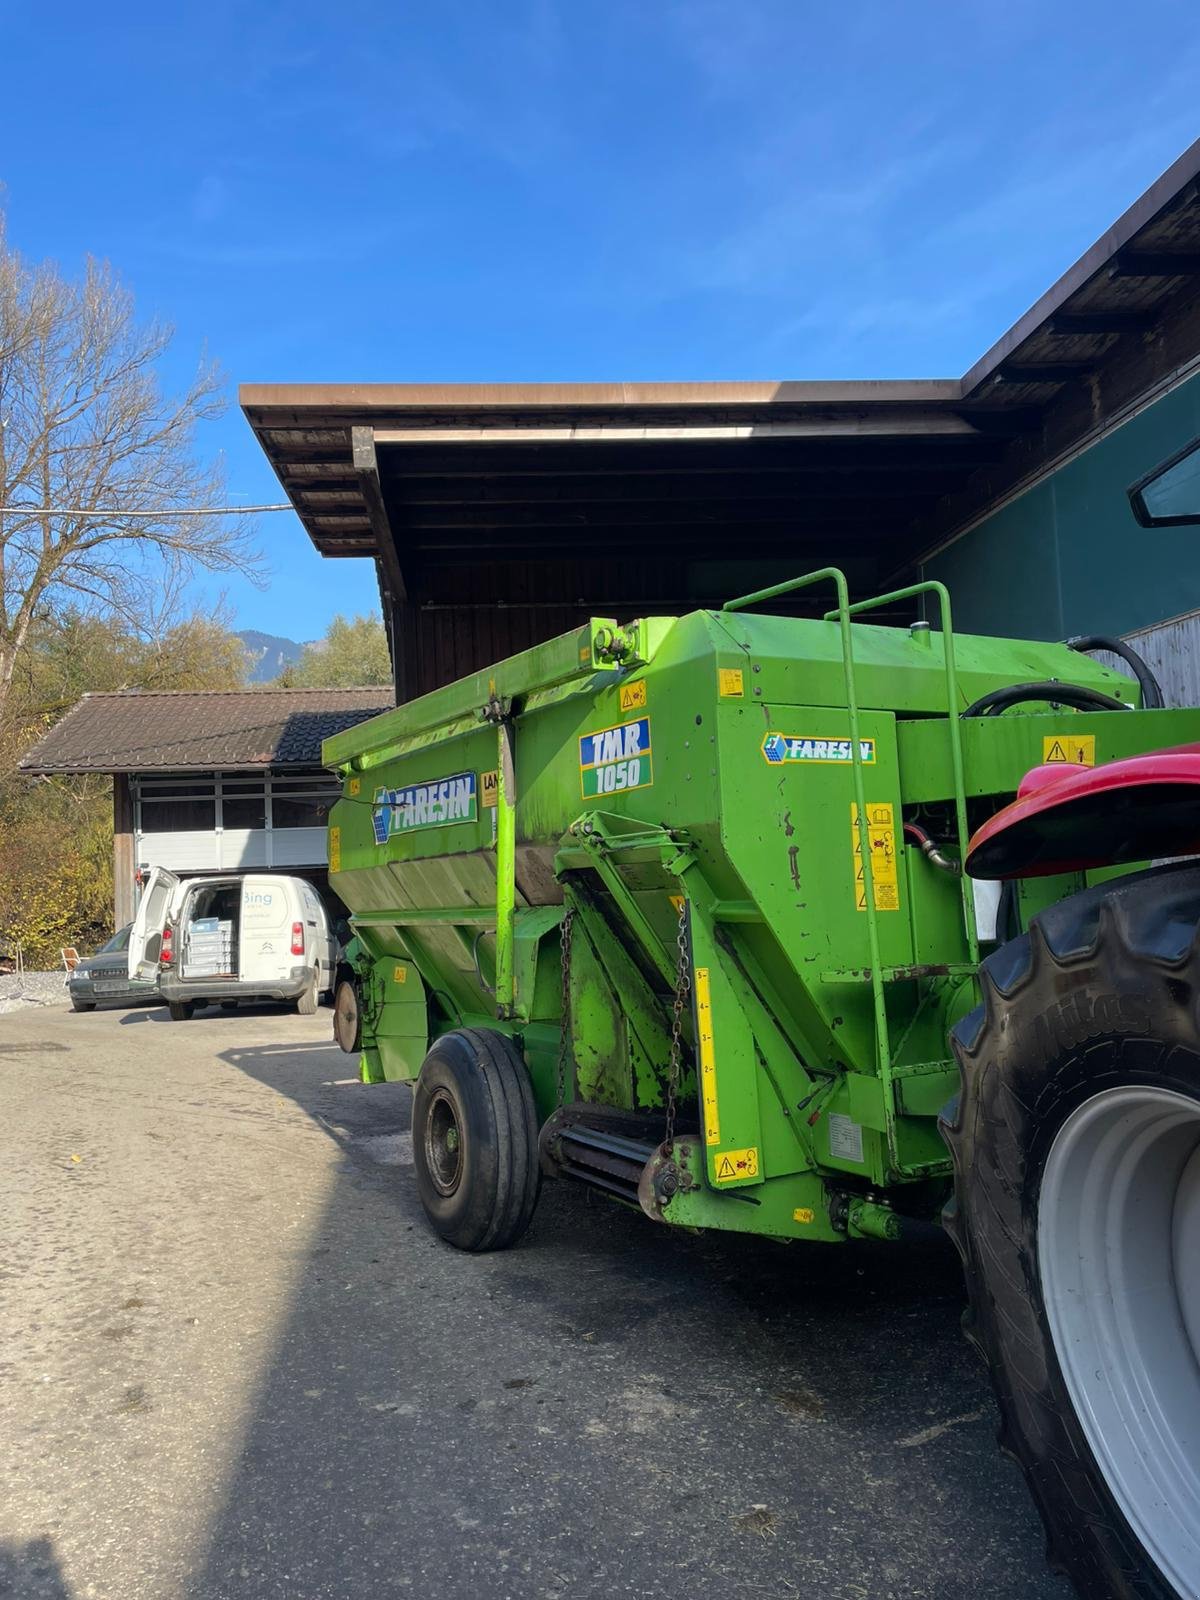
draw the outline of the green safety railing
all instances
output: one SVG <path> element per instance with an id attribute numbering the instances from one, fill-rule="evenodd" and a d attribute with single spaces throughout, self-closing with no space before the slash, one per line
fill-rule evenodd
<path id="1" fill-rule="evenodd" d="M 980 961 L 972 882 L 965 870 L 969 832 L 966 809 L 965 774 L 958 704 L 957 677 L 951 603 L 947 587 L 940 582 L 927 580 L 849 605 L 846 612 L 852 616 L 893 603 L 927 594 L 934 596 L 938 602 L 943 648 L 947 703 L 947 725 L 950 748 L 956 824 L 961 866 L 960 883 L 969 962 L 976 967 Z M 837 613 L 826 613 L 825 620 L 832 620 Z"/>
<path id="2" fill-rule="evenodd" d="M 894 1103 L 893 1076 L 884 971 L 881 963 L 878 915 L 875 903 L 855 672 L 852 617 L 889 604 L 927 594 L 937 598 L 942 636 L 956 828 L 961 862 L 965 864 L 969 834 L 968 829 L 951 602 L 945 585 L 928 580 L 851 604 L 846 576 L 839 568 L 827 567 L 727 602 L 721 610 L 733 613 L 827 581 L 833 583 L 839 604 L 824 617 L 839 624 L 845 696 L 849 726 L 859 845 L 862 861 L 878 1070 L 884 1089 L 889 1135 L 893 1136 Z M 959 879 L 969 963 L 977 967 L 979 955 L 972 884 L 964 869 Z"/>
<path id="3" fill-rule="evenodd" d="M 876 1035 L 876 1056 L 882 1081 L 888 1078 L 891 1064 L 889 1030 L 872 871 L 857 697 L 854 678 L 853 649 L 848 582 L 841 569 L 826 567 L 800 577 L 727 602 L 721 609 L 725 612 L 735 612 L 828 581 L 834 585 L 839 604 L 835 612 L 840 628 L 845 695 L 850 734 L 853 784 L 856 805 L 859 845 L 862 861 L 872 993 Z"/>

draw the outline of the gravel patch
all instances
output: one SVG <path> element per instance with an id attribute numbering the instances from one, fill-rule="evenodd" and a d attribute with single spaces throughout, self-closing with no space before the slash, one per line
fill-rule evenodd
<path id="1" fill-rule="evenodd" d="M 68 998 L 65 983 L 65 973 L 61 970 L 48 972 L 28 971 L 22 974 L 0 975 L 0 1015 L 23 1009 L 27 1006 L 49 1006 L 64 1003 Z"/>

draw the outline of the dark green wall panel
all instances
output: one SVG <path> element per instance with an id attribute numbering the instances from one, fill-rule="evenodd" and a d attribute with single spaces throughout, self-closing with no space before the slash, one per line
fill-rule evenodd
<path id="1" fill-rule="evenodd" d="M 1135 524 L 1125 492 L 1129 484 L 1200 434 L 1200 375 L 1193 377 L 985 521 L 925 565 L 924 576 L 947 582 L 954 602 L 956 627 L 965 631 L 1051 639 L 1086 632 L 1124 633 L 1200 607 L 1200 526 L 1146 531 Z"/>

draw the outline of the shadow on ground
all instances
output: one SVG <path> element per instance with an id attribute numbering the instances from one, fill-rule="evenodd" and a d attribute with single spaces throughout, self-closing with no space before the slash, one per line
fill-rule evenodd
<path id="1" fill-rule="evenodd" d="M 483 1597 L 657 1595 L 667 1590 L 733 1596 L 967 1600 L 985 1589 L 991 1600 L 1067 1600 L 1067 1588 L 1043 1568 L 1040 1532 L 1017 1472 L 997 1455 L 985 1378 L 958 1333 L 962 1296 L 958 1264 L 947 1246 L 783 1247 L 729 1235 L 680 1236 L 616 1205 L 559 1184 L 546 1186 L 528 1238 L 508 1254 L 468 1257 L 446 1248 L 426 1229 L 413 1184 L 406 1086 L 361 1087 L 341 1053 L 284 1045 L 223 1052 L 223 1061 L 296 1101 L 342 1145 L 337 1182 L 308 1253 L 192 1597 L 335 1597 L 414 1592 L 449 1600 Z"/>
<path id="2" fill-rule="evenodd" d="M 210 1022 L 223 1020 L 235 1025 L 239 1018 L 282 1015 L 295 1009 L 277 1002 L 231 1003 L 226 1006 L 217 1000 L 197 1009 L 192 1020 Z M 145 1023 L 166 1024 L 179 1027 L 188 1026 L 185 1022 L 174 1023 L 165 1004 L 161 1002 L 148 1002 L 139 1009 L 129 1009 L 121 1019 L 121 1026 Z"/>
<path id="3" fill-rule="evenodd" d="M 63 1576 L 50 1538 L 43 1537 L 21 1544 L 0 1541 L 0 1597 L 10 1600 L 72 1600 L 72 1596 Z"/>

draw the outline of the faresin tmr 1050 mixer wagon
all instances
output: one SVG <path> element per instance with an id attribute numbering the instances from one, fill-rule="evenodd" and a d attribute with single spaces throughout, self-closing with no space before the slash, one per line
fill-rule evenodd
<path id="1" fill-rule="evenodd" d="M 970 1335 L 991 1366 L 1007 1446 L 1019 1458 L 1047 1525 L 1052 1555 L 1088 1596 L 1200 1597 L 1200 1039 L 1198 1031 L 1200 864 L 1150 864 L 1200 848 L 1200 711 L 1164 710 L 1156 682 L 1131 652 L 1134 679 L 1069 646 L 953 634 L 946 590 L 931 583 L 851 606 L 844 577 L 832 568 L 711 610 L 623 623 L 603 618 L 329 739 L 324 760 L 343 777 L 329 832 L 330 882 L 351 910 L 356 937 L 340 974 L 335 1028 L 369 1080 L 412 1080 L 415 1175 L 430 1223 L 452 1245 L 475 1251 L 511 1246 L 530 1222 L 543 1173 L 596 1187 L 667 1225 L 758 1233 L 793 1242 L 904 1241 L 914 1223 L 943 1218 L 966 1263 Z M 820 583 L 837 602 L 823 621 L 770 615 L 771 600 Z M 875 626 L 859 614 L 922 594 L 936 625 Z"/>

